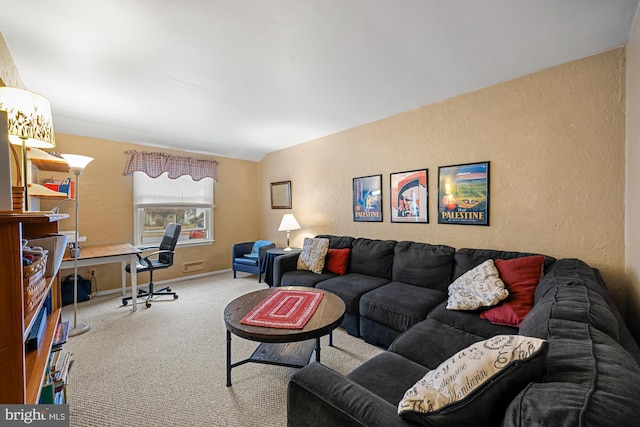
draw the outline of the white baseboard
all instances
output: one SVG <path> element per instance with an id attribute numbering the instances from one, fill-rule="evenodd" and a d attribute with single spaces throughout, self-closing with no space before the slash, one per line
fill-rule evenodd
<path id="1" fill-rule="evenodd" d="M 155 287 L 160 287 L 167 284 L 175 283 L 183 281 L 227 273 L 232 271 L 232 269 L 224 269 L 226 270 L 221 270 L 192 275 L 154 282 Z M 117 287 L 119 288 L 115 288 L 102 291 L 98 291 L 94 296 L 101 296 L 113 294 L 122 292 L 122 287 Z M 144 283 L 137 283 L 138 288 L 148 286 L 148 282 Z M 132 287 L 128 286 L 126 289 L 126 293 L 130 293 Z"/>

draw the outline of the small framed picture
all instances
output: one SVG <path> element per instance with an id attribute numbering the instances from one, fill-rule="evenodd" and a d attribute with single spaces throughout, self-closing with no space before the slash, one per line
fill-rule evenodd
<path id="1" fill-rule="evenodd" d="M 357 222 L 382 222 L 382 175 L 374 175 L 370 176 L 353 178 L 353 220 Z"/>
<path id="2" fill-rule="evenodd" d="M 283 181 L 281 182 L 277 182 L 271 183 L 271 209 L 292 209 L 291 194 L 291 181 Z"/>
<path id="3" fill-rule="evenodd" d="M 485 162 L 439 167 L 438 178 L 438 224 L 479 225 L 489 226 L 489 161 Z"/>
<path id="4" fill-rule="evenodd" d="M 416 223 L 428 223 L 428 169 L 423 169 L 411 171 L 390 173 L 391 215 L 391 222 Z"/>

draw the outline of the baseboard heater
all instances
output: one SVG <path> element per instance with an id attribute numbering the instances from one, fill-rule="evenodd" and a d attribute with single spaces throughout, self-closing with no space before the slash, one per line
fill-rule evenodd
<path id="1" fill-rule="evenodd" d="M 195 261 L 186 263 L 183 264 L 182 269 L 183 273 L 188 273 L 202 270 L 206 269 L 206 263 L 203 259 L 199 261 Z"/>

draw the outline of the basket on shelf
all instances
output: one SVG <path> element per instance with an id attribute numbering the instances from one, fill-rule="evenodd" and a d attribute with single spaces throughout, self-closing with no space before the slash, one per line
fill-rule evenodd
<path id="1" fill-rule="evenodd" d="M 29 313 L 38 305 L 45 293 L 47 286 L 47 281 L 45 278 L 45 272 L 48 254 L 45 251 L 44 255 L 36 260 L 31 264 L 23 267 L 23 274 L 24 278 L 23 283 L 24 305 L 25 313 Z"/>
<path id="2" fill-rule="evenodd" d="M 47 264 L 48 252 L 46 250 L 43 255 L 35 260 L 29 265 L 23 266 L 23 274 L 24 278 L 28 278 L 35 275 L 39 275 L 40 277 L 44 276 L 45 268 Z"/>

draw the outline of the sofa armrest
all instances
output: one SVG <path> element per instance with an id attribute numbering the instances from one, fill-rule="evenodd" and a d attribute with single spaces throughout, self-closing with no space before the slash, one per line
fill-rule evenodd
<path id="1" fill-rule="evenodd" d="M 279 287 L 281 282 L 282 276 L 284 273 L 297 270 L 297 263 L 300 252 L 278 256 L 274 259 L 273 266 L 273 287 Z"/>
<path id="2" fill-rule="evenodd" d="M 410 426 L 415 425 L 397 415 L 397 407 L 320 363 L 314 362 L 294 374 L 289 382 L 287 394 L 287 425 L 291 427 L 308 426 Z"/>

